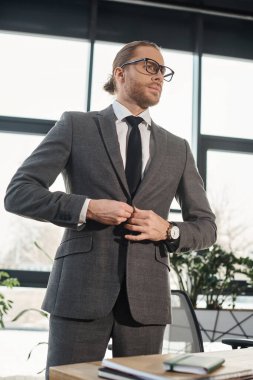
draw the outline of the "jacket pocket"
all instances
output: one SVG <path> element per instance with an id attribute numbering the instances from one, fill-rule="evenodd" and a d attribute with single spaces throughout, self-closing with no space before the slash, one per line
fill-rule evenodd
<path id="1" fill-rule="evenodd" d="M 164 246 L 165 245 L 161 243 L 155 247 L 155 257 L 158 262 L 164 265 L 170 270 L 169 256 L 166 247 Z"/>
<path id="2" fill-rule="evenodd" d="M 54 259 L 58 259 L 69 255 L 81 253 L 86 253 L 92 250 L 92 236 L 90 235 L 84 235 L 86 236 L 75 238 L 73 238 L 62 242 L 58 248 Z"/>

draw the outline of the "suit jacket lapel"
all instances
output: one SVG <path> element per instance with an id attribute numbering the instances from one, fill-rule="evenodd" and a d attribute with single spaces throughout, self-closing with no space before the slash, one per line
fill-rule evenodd
<path id="1" fill-rule="evenodd" d="M 135 200 L 141 197 L 142 194 L 149 185 L 150 187 L 150 183 L 155 183 L 160 172 L 160 168 L 162 164 L 166 154 L 167 144 L 167 137 L 163 130 L 159 127 L 152 121 L 151 124 L 150 152 L 151 161 L 144 173 L 144 176 L 139 186 L 134 198 Z"/>
<path id="2" fill-rule="evenodd" d="M 129 199 L 131 198 L 129 191 L 119 145 L 115 122 L 116 118 L 111 105 L 109 107 L 97 113 L 98 126 L 100 134 L 109 158 L 123 189 Z M 167 144 L 167 137 L 163 130 L 152 121 L 151 126 L 150 153 L 151 160 L 149 166 L 145 169 L 144 176 L 139 186 L 134 199 L 137 200 L 151 183 L 155 183 L 164 158 L 166 154 Z"/>
<path id="3" fill-rule="evenodd" d="M 101 137 L 103 141 L 105 148 L 110 159 L 111 163 L 122 186 L 124 190 L 130 198 L 130 195 L 126 178 L 118 140 L 115 123 L 116 119 L 112 106 L 109 107 L 102 111 L 98 112 L 98 121 L 99 125 L 98 125 Z"/>

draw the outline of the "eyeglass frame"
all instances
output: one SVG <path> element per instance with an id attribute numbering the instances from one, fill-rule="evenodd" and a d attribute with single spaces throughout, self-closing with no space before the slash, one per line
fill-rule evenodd
<path id="1" fill-rule="evenodd" d="M 162 73 L 162 70 L 164 69 L 168 69 L 172 72 L 171 73 L 164 75 L 162 74 L 165 81 L 170 82 L 172 79 L 175 73 L 171 68 L 167 66 L 161 65 L 156 61 L 150 58 L 140 58 L 142 59 L 131 60 L 124 63 L 120 66 L 122 68 L 127 65 L 140 62 L 145 62 L 145 69 L 148 74 L 155 75 L 160 71 Z M 147 66 L 147 61 L 151 61 L 155 63 L 159 68 L 156 73 L 152 73 L 148 71 Z M 170 80 L 166 79 L 167 76 L 170 76 Z"/>

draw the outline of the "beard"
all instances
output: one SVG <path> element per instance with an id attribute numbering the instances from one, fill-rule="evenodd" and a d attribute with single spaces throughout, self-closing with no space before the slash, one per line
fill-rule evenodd
<path id="1" fill-rule="evenodd" d="M 147 86 L 141 83 L 131 82 L 127 88 L 128 96 L 133 102 L 143 109 L 145 109 L 151 106 L 157 105 L 160 99 L 161 93 L 157 94 L 156 96 L 151 94 L 151 93 L 147 94 L 145 90 Z"/>

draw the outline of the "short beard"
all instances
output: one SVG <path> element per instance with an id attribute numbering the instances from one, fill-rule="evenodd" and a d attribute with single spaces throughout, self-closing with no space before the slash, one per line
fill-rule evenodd
<path id="1" fill-rule="evenodd" d="M 148 97 L 149 96 L 144 95 L 140 88 L 138 88 L 138 85 L 135 85 L 134 88 L 130 89 L 131 93 L 130 97 L 134 102 L 136 104 L 143 109 L 153 106 L 159 103 L 160 97 L 160 96 L 156 99 L 153 100 Z"/>
<path id="2" fill-rule="evenodd" d="M 152 100 L 141 93 L 140 92 L 136 92 L 131 95 L 132 100 L 134 100 L 134 101 L 137 105 L 143 109 L 145 109 L 149 107 L 153 106 L 159 103 L 160 97 L 157 99 Z"/>

